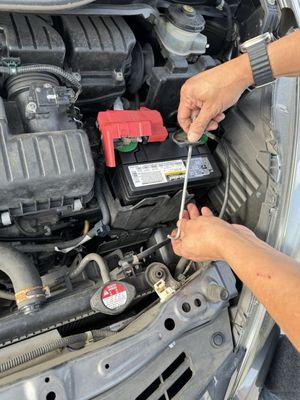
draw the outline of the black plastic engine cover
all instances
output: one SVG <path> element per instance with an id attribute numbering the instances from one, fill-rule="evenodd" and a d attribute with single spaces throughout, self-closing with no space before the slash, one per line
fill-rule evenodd
<path id="1" fill-rule="evenodd" d="M 77 129 L 49 132 L 30 133 L 14 135 L 10 134 L 2 98 L 0 98 L 0 144 L 1 148 L 0 157 L 0 210 L 5 211 L 9 210 L 12 216 L 44 211 L 54 208 L 58 210 L 65 206 L 74 207 L 74 200 L 80 200 L 83 204 L 85 201 L 84 197 L 92 192 L 94 180 L 94 166 L 88 139 L 85 132 Z M 76 202 L 77 208 L 81 204 Z"/>
<path id="2" fill-rule="evenodd" d="M 134 34 L 124 19 L 119 17 L 81 16 L 70 15 L 61 17 L 63 30 L 63 36 L 68 50 L 67 55 L 67 63 L 72 70 L 81 72 L 83 91 L 79 100 L 79 104 L 84 102 L 85 99 L 94 99 L 98 101 L 115 98 L 123 93 L 125 89 L 125 79 L 128 75 L 130 71 L 131 61 L 131 52 L 136 42 Z"/>
<path id="3" fill-rule="evenodd" d="M 68 50 L 67 62 L 74 70 L 87 71 L 99 71 L 97 70 L 107 71 L 120 70 L 124 63 L 127 59 L 135 43 L 135 38 L 131 30 L 128 25 L 122 17 L 77 16 L 70 15 L 62 17 L 64 37 Z"/>
<path id="4" fill-rule="evenodd" d="M 1 34 L 0 38 L 1 48 L 1 57 L 19 57 L 21 61 L 22 65 L 30 63 L 33 64 L 41 63 L 62 66 L 65 58 L 65 45 L 60 35 L 50 24 L 40 17 L 32 15 L 14 14 L 0 13 L 0 28 Z"/>

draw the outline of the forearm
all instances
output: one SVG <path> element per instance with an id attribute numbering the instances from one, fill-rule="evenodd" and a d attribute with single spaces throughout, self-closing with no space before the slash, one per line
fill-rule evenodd
<path id="1" fill-rule="evenodd" d="M 300 76 L 300 29 L 268 45 L 268 52 L 270 60 L 271 67 L 274 77 L 289 76 Z"/>
<path id="2" fill-rule="evenodd" d="M 239 277 L 254 294 L 261 303 L 265 306 L 269 313 L 291 340 L 299 351 L 300 349 L 300 264 L 283 254 L 275 250 L 263 242 L 254 237 L 247 237 L 234 232 L 232 235 L 228 235 L 223 242 L 224 255 L 223 257 Z"/>

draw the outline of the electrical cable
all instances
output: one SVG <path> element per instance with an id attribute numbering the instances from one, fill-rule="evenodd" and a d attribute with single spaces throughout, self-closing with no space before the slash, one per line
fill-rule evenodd
<path id="1" fill-rule="evenodd" d="M 95 181 L 95 194 L 99 208 L 100 208 L 102 216 L 102 221 L 103 225 L 109 225 L 111 217 L 107 202 L 103 194 L 103 191 L 101 186 L 102 184 L 102 180 L 97 174 Z"/>
<path id="2" fill-rule="evenodd" d="M 215 141 L 219 144 L 222 149 L 224 157 L 225 163 L 226 172 L 225 185 L 224 196 L 221 208 L 219 215 L 219 218 L 223 219 L 228 205 L 229 195 L 231 172 L 230 158 L 228 148 L 226 142 L 210 132 L 206 132 L 206 135 L 211 139 Z"/>
<path id="3" fill-rule="evenodd" d="M 224 154 L 225 163 L 226 167 L 226 173 L 225 186 L 224 197 L 220 213 L 219 214 L 219 218 L 223 219 L 228 205 L 229 195 L 230 184 L 231 172 L 230 159 L 227 144 L 223 141 L 219 141 L 219 144 L 222 148 L 222 150 Z"/>
<path id="4" fill-rule="evenodd" d="M 158 243 L 139 253 L 138 254 L 127 257 L 125 257 L 124 261 L 136 263 L 147 257 L 152 254 L 157 250 L 165 246 L 169 243 L 170 243 L 170 239 L 168 238 Z"/>

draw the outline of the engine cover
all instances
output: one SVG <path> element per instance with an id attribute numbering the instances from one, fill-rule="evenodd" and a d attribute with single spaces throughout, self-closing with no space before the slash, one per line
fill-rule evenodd
<path id="1" fill-rule="evenodd" d="M 60 131 L 19 134 L 15 135 L 10 134 L 3 102 L 0 97 L 0 139 L 1 143 L 0 160 L 0 211 L 9 211 L 12 216 L 38 212 L 54 208 L 58 209 L 67 206 L 71 209 L 77 199 L 76 207 L 85 202 L 84 196 L 88 196 L 92 191 L 94 180 L 94 166 L 87 136 L 83 130 L 75 129 Z"/>

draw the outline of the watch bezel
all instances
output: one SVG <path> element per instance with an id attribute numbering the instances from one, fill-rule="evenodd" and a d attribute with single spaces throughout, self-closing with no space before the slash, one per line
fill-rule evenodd
<path id="1" fill-rule="evenodd" d="M 266 32 L 258 36 L 252 38 L 240 44 L 240 51 L 243 53 L 247 52 L 247 50 L 248 48 L 253 46 L 260 42 L 264 41 L 267 44 L 273 41 L 274 39 L 274 38 L 273 34 L 269 32 Z"/>

